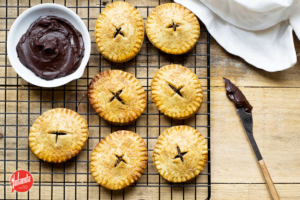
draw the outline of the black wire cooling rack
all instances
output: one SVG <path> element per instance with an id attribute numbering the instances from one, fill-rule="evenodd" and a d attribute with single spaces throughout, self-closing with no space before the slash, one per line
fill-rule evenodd
<path id="1" fill-rule="evenodd" d="M 166 54 L 156 49 L 149 41 L 146 35 L 141 51 L 133 60 L 122 64 L 111 63 L 102 57 L 98 51 L 94 39 L 94 28 L 97 17 L 109 2 L 96 0 L 0 0 L 0 162 L 0 199 L 145 199 L 210 199 L 211 192 L 210 133 L 210 36 L 201 23 L 201 33 L 198 43 L 192 51 L 185 55 L 173 56 Z M 83 77 L 64 86 L 56 88 L 39 88 L 27 83 L 17 75 L 10 64 L 7 54 L 6 43 L 10 28 L 16 17 L 27 9 L 41 3 L 57 3 L 68 7 L 78 14 L 88 27 L 92 41 L 92 49 L 91 56 Z M 90 154 L 97 143 L 111 132 L 122 129 L 131 130 L 142 136 L 148 146 L 149 161 L 146 169 L 138 181 L 130 187 L 119 191 L 111 191 L 97 185 L 91 175 L 89 168 Z M 90 135 L 85 147 L 79 155 L 71 160 L 61 164 L 52 164 L 41 161 L 32 154 L 28 146 L 28 135 L 30 127 L 38 116 L 48 110 L 57 107 L 63 107 L 73 109 L 83 116 L 88 122 Z M 147 108 L 134 125 L 121 127 L 113 126 L 102 120 L 89 104 L 87 97 L 87 88 L 92 78 L 98 73 L 111 69 L 120 69 L 134 74 L 143 85 L 148 97 Z M 182 124 L 189 125 L 200 131 L 207 138 L 208 148 L 208 160 L 204 169 L 198 177 L 185 183 L 175 184 L 169 183 L 159 176 L 152 162 L 152 152 L 158 136 L 167 128 Z M 159 67 L 172 63 L 181 64 L 191 69 L 199 76 L 204 92 L 204 102 L 198 113 L 190 119 L 184 120 L 172 120 L 159 113 L 151 98 L 150 87 L 153 76 Z M 27 170 L 32 174 L 34 181 L 33 187 L 27 193 L 11 193 L 10 178 L 14 171 L 22 169 Z M 169 1 L 128 0 L 139 10 L 145 21 L 149 13 L 158 5 Z"/>

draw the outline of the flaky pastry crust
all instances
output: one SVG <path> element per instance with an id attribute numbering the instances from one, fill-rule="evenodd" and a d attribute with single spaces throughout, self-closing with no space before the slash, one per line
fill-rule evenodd
<path id="1" fill-rule="evenodd" d="M 203 97 L 203 93 L 201 85 L 199 80 L 195 73 L 194 73 L 189 69 L 180 65 L 170 64 L 172 65 L 167 65 L 159 69 L 156 73 L 152 81 L 151 86 L 151 92 L 153 101 L 161 112 L 170 117 L 176 119 L 185 119 L 195 114 L 201 106 Z"/>
<path id="2" fill-rule="evenodd" d="M 200 35 L 200 27 L 199 22 L 196 16 L 189 10 L 183 6 L 179 4 L 175 3 L 168 3 L 157 6 L 150 14 L 147 19 L 146 24 L 146 32 L 149 39 L 151 43 L 159 49 L 169 54 L 173 54 L 177 55 L 186 53 L 192 49 L 196 44 Z"/>
<path id="3" fill-rule="evenodd" d="M 69 109 L 63 108 L 56 108 L 43 113 L 42 115 L 38 117 L 32 126 L 30 130 L 29 137 L 29 146 L 32 151 L 36 156 L 42 160 L 49 162 L 58 163 L 64 162 L 70 159 L 75 156 L 80 152 L 88 138 L 88 126 L 86 120 L 76 112 Z M 64 134 L 60 135 L 54 133 Z"/>
<path id="4" fill-rule="evenodd" d="M 146 145 L 144 141 L 140 136 L 133 132 L 123 130 L 112 133 L 100 141 L 96 146 L 92 152 L 90 166 L 91 172 L 96 182 L 101 185 L 107 188 L 112 190 L 116 190 L 121 189 L 130 185 L 136 181 L 142 174 L 147 164 L 148 159 L 148 155 Z"/>
<path id="5" fill-rule="evenodd" d="M 116 125 L 125 125 L 136 120 L 143 112 L 145 110 L 147 102 L 146 94 L 140 82 L 132 75 L 130 73 L 119 70 L 111 70 L 100 73 L 94 77 L 89 86 L 88 95 L 90 103 L 95 110 L 101 117 L 110 122 Z"/>
<path id="6" fill-rule="evenodd" d="M 143 42 L 144 38 L 144 25 L 142 17 L 135 7 L 128 3 L 120 1 L 116 1 L 106 6 L 99 16 L 96 22 L 95 33 L 95 38 L 98 49 L 103 56 L 109 60 L 115 62 L 125 62 L 133 58 L 139 52 Z"/>
<path id="7" fill-rule="evenodd" d="M 189 180 L 197 176 L 203 169 L 206 163 L 208 150 L 207 147 L 207 143 L 203 135 L 193 128 L 186 126 L 176 126 L 168 129 L 163 132 L 159 137 L 155 146 L 153 153 L 153 161 L 156 168 L 160 175 L 167 180 L 171 182 L 184 182 Z"/>

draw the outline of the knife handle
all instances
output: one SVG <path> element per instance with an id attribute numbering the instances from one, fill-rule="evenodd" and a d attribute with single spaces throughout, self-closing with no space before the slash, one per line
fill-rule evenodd
<path id="1" fill-rule="evenodd" d="M 268 186 L 270 194 L 271 194 L 273 200 L 280 200 L 280 198 L 275 187 L 270 175 L 267 168 L 265 163 L 264 160 L 259 160 L 261 161 L 258 161 L 261 168 L 263 174 L 265 178 L 265 180 Z"/>

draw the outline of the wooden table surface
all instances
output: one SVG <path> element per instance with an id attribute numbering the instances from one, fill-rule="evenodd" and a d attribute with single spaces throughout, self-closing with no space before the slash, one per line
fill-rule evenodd
<path id="1" fill-rule="evenodd" d="M 256 140 L 276 187 L 282 200 L 300 200 L 300 84 L 300 63 L 289 69 L 280 72 L 270 73 L 256 68 L 248 64 L 242 59 L 228 53 L 211 37 L 211 152 L 212 192 L 211 199 L 220 200 L 267 200 L 271 199 L 262 175 L 233 104 L 227 99 L 222 78 L 225 77 L 229 79 L 240 88 L 253 106 L 254 134 Z M 146 1 L 131 0 L 131 3 L 135 5 L 158 5 L 156 0 Z M 147 197 L 139 195 L 129 199 L 156 199 L 150 195 Z M 300 43 L 295 35 L 294 39 L 295 41 L 296 52 L 300 53 Z M 32 0 L 32 5 L 37 4 L 39 1 Z M 0 0 L 1 5 L 5 4 L 5 0 Z M 62 3 L 63 1 L 56 0 L 55 3 Z M 174 196 L 174 199 L 182 198 Z M 98 1 L 91 1 L 94 3 Z"/>
<path id="2" fill-rule="evenodd" d="M 211 64 L 212 68 L 211 73 L 211 91 L 212 149 L 212 199 L 248 199 L 254 200 L 271 199 L 254 154 L 248 141 L 233 105 L 226 97 L 222 77 L 225 77 L 233 81 L 243 92 L 253 107 L 254 135 L 261 152 L 277 189 L 281 199 L 293 200 L 300 200 L 300 136 L 299 132 L 300 124 L 300 90 L 299 86 L 300 74 L 300 63 L 289 69 L 280 72 L 270 73 L 256 68 L 248 64 L 242 59 L 228 53 L 212 38 L 211 49 Z M 300 53 L 300 43 L 297 37 L 294 37 L 296 52 Z"/>

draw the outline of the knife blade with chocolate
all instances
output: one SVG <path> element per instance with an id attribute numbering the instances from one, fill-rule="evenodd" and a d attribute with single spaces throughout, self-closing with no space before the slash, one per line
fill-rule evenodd
<path id="1" fill-rule="evenodd" d="M 253 135 L 253 130 L 252 107 L 242 92 L 229 80 L 225 78 L 223 78 L 225 82 L 226 93 L 228 98 L 233 102 L 235 106 L 248 138 L 256 157 L 266 182 L 268 186 L 271 197 L 275 200 L 279 200 L 280 199 L 276 189 L 269 173 L 265 163 L 260 152 Z"/>

